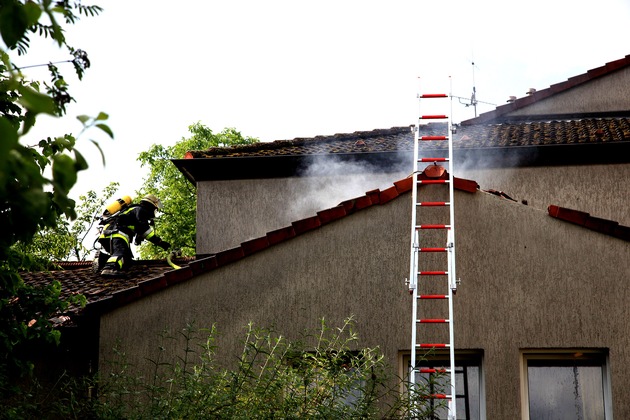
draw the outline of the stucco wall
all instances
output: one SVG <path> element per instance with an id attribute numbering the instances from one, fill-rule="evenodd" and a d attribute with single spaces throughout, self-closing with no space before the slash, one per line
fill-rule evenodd
<path id="1" fill-rule="evenodd" d="M 606 77 L 595 79 L 587 83 L 563 92 L 557 93 L 548 99 L 540 100 L 529 106 L 510 113 L 511 116 L 537 115 L 552 114 L 583 113 L 604 112 L 626 110 L 630 108 L 630 68 L 626 67 Z"/>
<path id="2" fill-rule="evenodd" d="M 197 237 L 197 254 L 213 253 L 234 247 L 247 240 L 262 236 L 270 231 L 290 225 L 293 221 L 314 215 L 318 211 L 337 205 L 341 201 L 361 195 L 372 189 L 390 187 L 394 181 L 406 178 L 408 171 L 389 174 L 339 177 L 258 179 L 202 182 L 198 185 Z M 467 162 L 462 162 L 454 168 L 456 176 L 477 181 L 482 189 L 493 189 L 502 191 L 518 200 L 526 200 L 531 207 L 543 210 L 552 204 L 587 212 L 594 216 L 613 220 L 630 227 L 629 190 L 625 181 L 630 179 L 630 165 L 624 164 L 542 167 L 519 167 L 488 169 L 479 169 Z"/>
<path id="3" fill-rule="evenodd" d="M 393 181 L 406 177 L 409 173 L 398 172 L 386 174 L 364 174 L 262 179 L 254 179 L 200 182 L 197 187 L 198 193 L 197 218 L 197 254 L 214 253 L 234 247 L 247 240 L 265 235 L 267 232 L 290 225 L 292 221 L 312 216 L 318 211 L 333 207 L 345 200 L 356 197 L 376 188 L 389 188 Z"/>
<path id="4" fill-rule="evenodd" d="M 518 201 L 527 200 L 529 206 L 544 210 L 552 204 L 587 212 L 594 216 L 616 221 L 623 225 L 630 226 L 630 190 L 627 183 L 630 178 L 630 164 L 608 164 L 604 165 L 505 168 L 487 169 L 463 168 L 455 171 L 455 175 L 474 180 L 485 190 L 493 189 L 502 191 Z"/>
<path id="5" fill-rule="evenodd" d="M 606 348 L 610 350 L 614 412 L 616 418 L 630 418 L 630 404 L 626 398 L 630 384 L 630 337 L 627 333 L 627 321 L 630 317 L 628 285 L 630 244 L 550 217 L 545 212 L 488 194 L 456 192 L 456 212 L 458 277 L 462 279 L 455 301 L 456 348 L 484 350 L 487 415 L 488 419 L 515 419 L 520 417 L 520 387 L 519 350 L 523 348 Z M 392 365 L 397 365 L 399 352 L 410 348 L 411 300 L 402 279 L 408 278 L 410 193 L 385 205 L 372 207 L 246 258 L 239 262 L 205 274 L 107 314 L 101 320 L 101 360 L 107 357 L 117 338 L 121 338 L 131 362 L 141 364 L 158 353 L 158 333 L 166 327 L 179 329 L 192 319 L 203 327 L 215 323 L 221 333 L 218 344 L 222 352 L 235 354 L 238 350 L 244 327 L 250 319 L 263 326 L 274 324 L 279 331 L 294 336 L 305 327 L 315 326 L 319 318 L 324 317 L 334 324 L 354 313 L 363 345 L 381 347 Z"/>

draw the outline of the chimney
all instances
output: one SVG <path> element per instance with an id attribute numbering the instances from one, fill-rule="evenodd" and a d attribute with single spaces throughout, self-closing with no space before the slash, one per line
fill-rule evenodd
<path id="1" fill-rule="evenodd" d="M 534 88 L 529 88 L 529 89 L 526 93 L 527 95 L 531 95 L 535 93 L 536 91 L 536 89 Z"/>
<path id="2" fill-rule="evenodd" d="M 516 96 L 509 96 L 509 97 L 507 101 L 508 103 L 512 103 L 515 102 L 516 98 L 517 100 Z"/>

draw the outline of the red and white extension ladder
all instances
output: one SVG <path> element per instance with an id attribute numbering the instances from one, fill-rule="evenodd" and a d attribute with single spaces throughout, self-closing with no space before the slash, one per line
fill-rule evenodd
<path id="1" fill-rule="evenodd" d="M 410 398 L 416 392 L 422 376 L 439 374 L 443 376 L 444 389 L 429 394 L 426 398 L 448 402 L 448 420 L 456 419 L 456 399 L 453 310 L 453 299 L 457 285 L 455 266 L 455 231 L 453 198 L 454 188 L 452 164 L 453 150 L 450 94 L 418 94 L 421 109 L 427 104 L 433 109 L 447 109 L 449 115 L 439 114 L 420 115 L 418 122 L 414 129 L 414 150 L 410 260 L 409 291 L 412 296 L 412 317 L 410 379 Z M 443 366 L 423 367 L 419 360 L 433 352 L 445 353 L 448 349 L 448 360 Z M 436 172 L 443 175 L 432 178 L 430 174 Z M 447 172 L 431 166 L 441 165 Z"/>

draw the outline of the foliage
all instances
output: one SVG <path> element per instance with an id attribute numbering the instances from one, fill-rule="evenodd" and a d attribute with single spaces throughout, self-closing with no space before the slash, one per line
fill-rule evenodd
<path id="1" fill-rule="evenodd" d="M 72 101 L 67 83 L 55 65 L 49 64 L 50 82 L 27 81 L 12 61 L 11 53 L 26 54 L 30 46 L 30 36 L 41 36 L 53 39 L 59 47 L 65 48 L 74 57 L 70 60 L 80 80 L 90 63 L 85 52 L 75 49 L 66 43 L 62 21 L 67 25 L 75 22 L 81 16 L 94 16 L 102 10 L 97 6 L 85 6 L 78 2 L 67 2 L 0 0 L 0 33 L 6 49 L 0 47 L 0 158 L 0 225 L 3 231 L 0 237 L 0 317 L 3 321 L 0 327 L 0 394 L 11 391 L 9 377 L 13 373 L 27 373 L 33 365 L 18 350 L 22 345 L 40 340 L 55 342 L 59 340 L 58 333 L 53 330 L 48 320 L 52 314 L 66 307 L 67 303 L 60 300 L 60 287 L 56 282 L 43 289 L 35 289 L 25 285 L 18 274 L 19 270 L 41 268 L 38 258 L 25 252 L 20 246 L 30 244 L 35 234 L 42 229 L 56 229 L 59 215 L 76 218 L 74 201 L 67 196 L 77 179 L 78 172 L 87 168 L 87 162 L 75 147 L 76 138 L 70 134 L 43 139 L 31 147 L 21 143 L 42 113 L 60 118 L 66 113 L 66 105 Z M 96 126 L 111 135 L 111 131 L 104 123 L 108 116 L 103 113 L 94 118 L 79 117 L 85 129 Z"/>
<path id="2" fill-rule="evenodd" d="M 57 261 L 65 261 L 69 260 L 80 261 L 85 261 L 92 251 L 86 244 L 90 246 L 88 235 L 94 232 L 95 225 L 104 208 L 119 187 L 119 183 L 112 182 L 99 194 L 92 190 L 83 195 L 79 195 L 79 201 L 76 210 L 77 217 L 73 220 L 64 215 L 59 215 L 55 226 L 41 230 L 35 234 L 31 242 L 27 244 L 17 243 L 14 248 L 39 260 L 42 265 L 46 266 Z"/>
<path id="3" fill-rule="evenodd" d="M 192 137 L 184 138 L 172 146 L 152 145 L 149 150 L 141 153 L 138 158 L 140 165 L 149 167 L 149 175 L 144 181 L 139 197 L 151 193 L 159 197 L 163 203 L 162 211 L 163 215 L 157 222 L 159 236 L 181 250 L 183 256 L 194 256 L 196 239 L 196 193 L 195 188 L 169 160 L 183 158 L 186 152 L 193 150 L 202 150 L 212 147 L 226 147 L 235 145 L 250 144 L 258 142 L 257 138 L 245 137 L 233 128 L 226 128 L 217 134 L 202 124 L 198 122 L 188 127 Z M 140 257 L 147 259 L 164 257 L 164 251 L 144 243 L 139 250 Z"/>
<path id="4" fill-rule="evenodd" d="M 299 340 L 290 340 L 271 329 L 248 325 L 242 351 L 234 369 L 221 368 L 217 362 L 216 329 L 203 330 L 190 323 L 175 336 L 163 332 L 158 359 L 150 360 L 154 369 L 150 377 L 137 376 L 120 347 L 115 350 L 115 360 L 109 362 L 108 375 L 76 382 L 63 377 L 54 389 L 33 388 L 31 393 L 7 408 L 16 417 L 31 417 L 46 411 L 51 418 L 148 419 L 220 418 L 240 419 L 363 418 L 410 418 L 409 406 L 414 406 L 414 419 L 430 418 L 435 412 L 427 398 L 430 383 L 418 388 L 415 400 L 411 402 L 401 390 L 407 385 L 394 375 L 378 348 L 360 348 L 357 333 L 353 330 L 354 322 L 350 317 L 338 328 L 330 328 L 323 319 L 319 329 L 305 333 Z M 186 343 L 181 356 L 174 364 L 166 361 L 169 342 L 176 343 L 178 336 Z M 86 393 L 98 388 L 98 398 L 86 398 Z"/>

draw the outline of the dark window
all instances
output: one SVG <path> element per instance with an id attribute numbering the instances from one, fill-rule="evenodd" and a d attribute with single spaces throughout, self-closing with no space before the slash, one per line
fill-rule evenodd
<path id="1" fill-rule="evenodd" d="M 455 360 L 456 408 L 458 420 L 482 420 L 483 403 L 482 352 L 477 351 L 456 352 Z M 416 382 L 422 381 L 427 384 L 429 393 L 434 394 L 450 394 L 450 374 L 444 374 L 422 373 L 417 375 Z M 449 363 L 448 355 L 437 353 L 418 361 L 418 367 L 437 368 L 442 368 Z M 443 401 L 435 400 L 430 400 L 435 407 L 435 413 L 432 419 L 448 419 L 448 410 Z M 405 364 L 409 367 L 409 355 Z"/>

